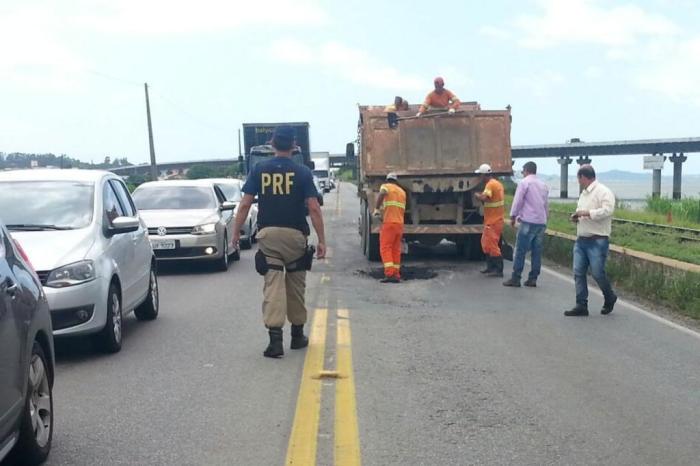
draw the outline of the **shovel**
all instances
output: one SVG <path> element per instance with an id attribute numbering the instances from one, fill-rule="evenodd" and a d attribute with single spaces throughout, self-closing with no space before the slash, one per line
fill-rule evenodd
<path id="1" fill-rule="evenodd" d="M 450 115 L 449 111 L 443 111 L 445 112 L 428 113 L 419 117 L 417 116 L 399 117 L 395 112 L 391 112 L 387 113 L 388 126 L 392 129 L 398 127 L 398 122 L 406 120 L 420 119 L 431 118 L 441 116 Z M 461 113 L 460 111 L 456 111 L 455 113 Z"/>

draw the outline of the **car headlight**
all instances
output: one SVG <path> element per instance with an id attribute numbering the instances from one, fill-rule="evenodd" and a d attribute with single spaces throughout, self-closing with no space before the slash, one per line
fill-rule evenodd
<path id="1" fill-rule="evenodd" d="M 46 287 L 59 288 L 73 286 L 94 280 L 96 277 L 94 264 L 92 260 L 84 260 L 55 269 L 49 275 L 46 282 Z"/>
<path id="2" fill-rule="evenodd" d="M 216 232 L 216 223 L 206 223 L 208 224 L 203 224 L 195 226 L 192 231 L 193 236 L 194 235 L 199 235 L 212 234 Z"/>

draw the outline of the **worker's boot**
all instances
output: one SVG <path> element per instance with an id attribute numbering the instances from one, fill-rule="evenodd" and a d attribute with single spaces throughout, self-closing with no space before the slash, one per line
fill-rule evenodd
<path id="1" fill-rule="evenodd" d="M 303 330 L 303 324 L 299 325 L 294 325 L 294 323 L 291 327 L 291 340 L 290 349 L 300 349 L 308 346 L 308 338 L 304 335 Z"/>
<path id="2" fill-rule="evenodd" d="M 487 255 L 485 259 L 486 263 L 486 268 L 485 268 L 479 271 L 483 274 L 487 274 L 489 273 L 494 269 L 494 265 L 491 257 Z"/>
<path id="3" fill-rule="evenodd" d="M 268 346 L 263 353 L 265 357 L 276 358 L 282 357 L 284 353 L 283 348 L 283 335 L 282 328 L 278 327 L 273 327 L 268 330 L 270 341 Z"/>
<path id="4" fill-rule="evenodd" d="M 501 257 L 492 257 L 491 259 L 493 264 L 493 268 L 492 271 L 486 274 L 487 277 L 503 277 L 503 258 Z"/>

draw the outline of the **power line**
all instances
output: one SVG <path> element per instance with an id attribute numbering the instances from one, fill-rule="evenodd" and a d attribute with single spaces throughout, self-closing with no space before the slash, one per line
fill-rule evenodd
<path id="1" fill-rule="evenodd" d="M 153 86 L 149 86 L 153 94 L 167 103 L 181 113 L 197 123 L 202 126 L 215 131 L 222 131 L 227 133 L 231 133 L 231 128 L 226 128 L 211 124 L 196 116 L 187 110 L 183 106 L 179 104 L 167 97 L 163 94 L 159 92 L 154 90 Z"/>

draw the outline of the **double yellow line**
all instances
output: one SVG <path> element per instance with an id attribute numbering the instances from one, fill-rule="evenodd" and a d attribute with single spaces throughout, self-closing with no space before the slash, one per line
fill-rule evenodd
<path id="1" fill-rule="evenodd" d="M 297 406 L 287 452 L 286 465 L 305 466 L 316 466 L 316 458 L 321 401 L 322 379 L 335 379 L 334 462 L 336 466 L 357 466 L 361 464 L 355 390 L 353 374 L 349 314 L 347 310 L 337 310 L 337 331 L 336 354 L 337 365 L 335 370 L 324 370 L 325 347 L 328 319 L 328 309 L 317 309 L 314 316 L 297 403 Z"/>

